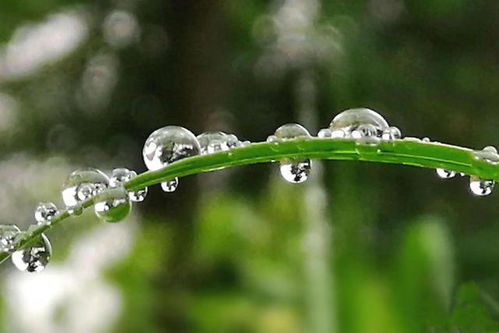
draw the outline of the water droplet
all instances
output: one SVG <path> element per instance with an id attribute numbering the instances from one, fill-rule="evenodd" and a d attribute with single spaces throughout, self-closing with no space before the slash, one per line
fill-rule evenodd
<path id="1" fill-rule="evenodd" d="M 369 132 L 370 136 L 381 137 L 384 131 L 388 128 L 388 124 L 384 118 L 381 115 L 374 111 L 366 108 L 357 108 L 355 109 L 350 109 L 342 112 L 336 116 L 334 118 L 330 124 L 331 131 L 340 130 L 344 132 L 344 137 L 349 138 L 356 136 L 361 137 L 365 137 L 364 133 Z"/>
<path id="2" fill-rule="evenodd" d="M 476 159 L 485 161 L 488 163 L 496 165 L 499 164 L 499 155 L 496 148 L 492 146 L 488 146 L 480 150 L 478 150 L 473 152 L 474 156 Z"/>
<path id="3" fill-rule="evenodd" d="M 332 136 L 332 131 L 328 128 L 324 128 L 320 130 L 319 131 L 317 135 L 318 138 L 331 138 Z"/>
<path id="4" fill-rule="evenodd" d="M 57 206 L 53 203 L 49 202 L 47 203 L 40 203 L 37 207 L 34 214 L 36 222 L 40 225 L 45 224 L 49 225 L 53 219 L 58 213 L 58 211 Z"/>
<path id="5" fill-rule="evenodd" d="M 283 125 L 276 129 L 274 135 L 277 139 L 278 140 L 291 140 L 306 137 L 310 137 L 310 135 L 307 129 L 301 125 L 294 123 L 289 123 L 284 125 Z"/>
<path id="6" fill-rule="evenodd" d="M 427 137 L 424 137 L 422 140 L 422 142 L 429 143 L 431 142 L 431 139 Z"/>
<path id="7" fill-rule="evenodd" d="M 103 173 L 97 169 L 91 168 L 79 169 L 72 172 L 66 180 L 63 186 L 62 194 L 63 200 L 67 207 L 75 206 L 99 193 L 108 187 L 109 183 L 108 177 Z"/>
<path id="8" fill-rule="evenodd" d="M 20 234 L 21 230 L 15 225 L 0 225 L 0 252 L 11 252 L 14 248 L 14 244 L 16 236 Z"/>
<path id="9" fill-rule="evenodd" d="M 21 271 L 30 272 L 39 272 L 43 270 L 49 262 L 52 254 L 52 250 L 51 245 L 47 237 L 43 233 L 36 241 L 35 243 L 24 249 L 19 250 L 13 253 L 11 257 L 12 261 L 16 268 Z"/>
<path id="10" fill-rule="evenodd" d="M 281 162 L 280 167 L 280 171 L 283 178 L 287 181 L 291 183 L 301 183 L 307 180 L 310 174 L 311 168 L 311 161 L 309 159 L 299 162 Z"/>
<path id="11" fill-rule="evenodd" d="M 478 177 L 474 176 L 470 176 L 470 189 L 472 193 L 478 196 L 485 196 L 491 194 L 493 189 L 495 185 L 495 181 L 491 180 L 485 180 L 481 179 Z"/>
<path id="12" fill-rule="evenodd" d="M 67 208 L 67 213 L 72 216 L 78 216 L 82 214 L 83 212 L 83 206 L 80 204 L 77 205 L 68 207 Z"/>
<path id="13" fill-rule="evenodd" d="M 120 186 L 108 190 L 99 194 L 95 197 L 95 201 L 94 210 L 97 216 L 102 220 L 108 222 L 118 222 L 126 218 L 130 214 L 131 210 L 131 203 L 128 197 L 128 193 L 124 188 Z"/>
<path id="14" fill-rule="evenodd" d="M 251 141 L 247 140 L 243 141 L 240 143 L 240 146 L 245 147 L 251 144 Z"/>
<path id="15" fill-rule="evenodd" d="M 178 182 L 178 178 L 175 178 L 175 179 L 164 182 L 161 183 L 161 187 L 164 192 L 173 192 L 177 189 L 179 181 Z"/>
<path id="16" fill-rule="evenodd" d="M 201 155 L 211 154 L 222 151 L 226 151 L 230 149 L 228 145 L 228 139 L 226 134 L 222 132 L 218 131 L 219 132 L 206 132 L 197 136 L 198 143 L 199 141 Z"/>
<path id="17" fill-rule="evenodd" d="M 143 150 L 143 156 L 145 164 L 149 170 L 158 170 L 172 163 L 181 159 L 197 155 L 200 153 L 200 145 L 195 135 L 185 128 L 177 126 L 166 126 L 155 131 L 149 136 L 145 143 Z"/>
<path id="18" fill-rule="evenodd" d="M 331 131 L 331 138 L 336 139 L 346 138 L 346 134 L 343 130 L 339 129 L 337 130 L 335 130 Z"/>
<path id="19" fill-rule="evenodd" d="M 111 187 L 119 187 L 133 178 L 137 176 L 137 174 L 135 171 L 124 168 L 115 168 L 112 172 L 109 183 Z M 144 200 L 147 195 L 148 191 L 147 187 L 136 191 L 130 191 L 128 194 L 130 200 L 134 202 L 140 202 Z"/>
<path id="20" fill-rule="evenodd" d="M 398 139 L 400 139 L 402 136 L 400 129 L 396 127 L 392 126 L 387 129 L 384 130 L 382 135 L 382 139 L 386 141 L 390 141 Z"/>
<path id="21" fill-rule="evenodd" d="M 453 178 L 456 174 L 456 172 L 450 170 L 446 170 L 441 168 L 437 168 L 436 171 L 437 175 L 441 178 L 444 179 L 448 179 Z"/>
<path id="22" fill-rule="evenodd" d="M 229 149 L 235 148 L 241 146 L 241 143 L 239 139 L 238 139 L 236 135 L 232 134 L 227 134 L 226 138 L 227 140 L 227 145 Z"/>
<path id="23" fill-rule="evenodd" d="M 279 142 L 278 138 L 274 135 L 271 135 L 267 137 L 266 142 L 270 143 L 274 143 Z"/>

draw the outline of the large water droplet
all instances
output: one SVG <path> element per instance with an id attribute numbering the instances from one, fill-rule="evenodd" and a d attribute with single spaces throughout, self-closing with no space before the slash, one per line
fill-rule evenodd
<path id="1" fill-rule="evenodd" d="M 52 250 L 51 245 L 47 237 L 43 233 L 35 242 L 27 248 L 19 250 L 13 253 L 11 257 L 12 261 L 17 269 L 21 271 L 32 272 L 39 272 L 43 270 L 49 262 L 52 254 Z"/>
<path id="2" fill-rule="evenodd" d="M 102 220 L 108 222 L 118 222 L 126 218 L 130 214 L 131 210 L 131 203 L 128 197 L 128 193 L 124 188 L 120 186 L 108 190 L 99 194 L 95 198 L 95 202 L 94 209 L 97 216 Z"/>
<path id="3" fill-rule="evenodd" d="M 293 163 L 285 162 L 281 162 L 280 167 L 280 172 L 283 178 L 287 181 L 291 183 L 301 183 L 307 180 L 309 176 L 311 169 L 311 161 L 308 159 L 300 162 L 291 162 Z"/>
<path id="4" fill-rule="evenodd" d="M 109 186 L 109 179 L 104 173 L 97 169 L 91 168 L 86 169 L 79 169 L 72 172 L 68 177 L 63 185 L 62 195 L 64 203 L 69 207 L 77 206 L 77 205 L 101 192 Z"/>
<path id="5" fill-rule="evenodd" d="M 53 203 L 49 202 L 47 203 L 40 203 L 35 210 L 34 214 L 36 222 L 40 225 L 45 224 L 49 225 L 53 219 L 58 213 L 58 211 L 57 206 Z"/>
<path id="6" fill-rule="evenodd" d="M 222 132 L 218 131 L 216 132 L 205 132 L 197 136 L 197 139 L 199 143 L 201 155 L 205 155 L 214 153 L 222 151 L 226 151 L 230 149 L 228 142 L 228 135 Z"/>
<path id="7" fill-rule="evenodd" d="M 346 138 L 365 137 L 367 134 L 381 138 L 384 131 L 388 128 L 388 124 L 384 118 L 381 115 L 374 111 L 366 108 L 357 108 L 355 109 L 350 109 L 342 112 L 336 116 L 334 118 L 330 124 L 331 131 L 338 131 L 340 130 L 344 132 Z"/>
<path id="8" fill-rule="evenodd" d="M 453 171 L 440 168 L 437 168 L 436 171 L 437 175 L 441 178 L 444 179 L 448 179 L 453 178 L 456 174 L 457 173 Z"/>
<path id="9" fill-rule="evenodd" d="M 493 180 L 485 180 L 481 179 L 478 177 L 474 176 L 470 176 L 470 189 L 472 193 L 478 196 L 485 196 L 491 194 L 493 189 L 495 185 L 495 181 Z"/>
<path id="10" fill-rule="evenodd" d="M 185 128 L 177 126 L 166 126 L 155 131 L 149 136 L 145 143 L 143 150 L 143 156 L 145 164 L 149 170 L 158 170 L 172 163 L 181 159 L 200 154 L 200 145 L 195 135 Z"/>
<path id="11" fill-rule="evenodd" d="M 15 248 L 13 247 L 15 240 L 16 236 L 20 234 L 21 230 L 15 225 L 0 225 L 0 252 L 10 252 Z"/>
<path id="12" fill-rule="evenodd" d="M 311 170 L 311 163 L 310 159 L 285 159 L 280 162 L 280 171 L 283 178 L 287 181 L 293 183 L 301 183 L 307 180 Z M 308 130 L 299 124 L 292 123 L 286 124 L 278 128 L 273 136 L 272 140 L 279 141 L 286 141 L 310 137 Z"/>
<path id="13" fill-rule="evenodd" d="M 161 183 L 161 187 L 164 192 L 174 192 L 177 188 L 179 183 L 178 178 L 174 178 L 176 179 L 166 181 Z"/>
<path id="14" fill-rule="evenodd" d="M 112 172 L 110 179 L 110 187 L 119 187 L 133 178 L 137 176 L 137 174 L 135 171 L 124 168 L 115 168 Z M 140 202 L 144 200 L 147 195 L 148 191 L 147 187 L 136 191 L 129 191 L 128 195 L 131 201 Z"/>

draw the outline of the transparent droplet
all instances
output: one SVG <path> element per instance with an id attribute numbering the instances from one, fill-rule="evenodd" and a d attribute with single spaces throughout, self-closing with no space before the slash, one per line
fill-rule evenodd
<path id="1" fill-rule="evenodd" d="M 79 169 L 72 172 L 66 180 L 63 186 L 62 194 L 63 200 L 67 207 L 75 206 L 86 200 L 88 200 L 108 187 L 109 183 L 109 179 L 104 173 L 97 169 L 91 168 Z"/>
<path id="2" fill-rule="evenodd" d="M 119 187 L 133 178 L 137 176 L 137 174 L 135 171 L 124 168 L 115 168 L 112 172 L 110 179 L 110 187 Z M 134 202 L 140 202 L 144 200 L 147 195 L 148 191 L 147 187 L 136 191 L 130 191 L 128 194 L 130 200 Z"/>
<path id="3" fill-rule="evenodd" d="M 21 232 L 21 230 L 15 225 L 0 225 L 0 252 L 11 252 L 14 248 L 14 244 L 16 236 L 18 236 Z"/>
<path id="4" fill-rule="evenodd" d="M 422 142 L 429 143 L 431 142 L 431 139 L 427 137 L 424 137 L 422 140 Z"/>
<path id="5" fill-rule="evenodd" d="M 158 170 L 172 163 L 181 159 L 200 154 L 200 145 L 195 135 L 185 128 L 177 126 L 166 126 L 155 131 L 149 136 L 145 143 L 143 150 L 143 156 L 145 164 L 149 170 Z"/>
<path id="6" fill-rule="evenodd" d="M 245 147 L 251 144 L 251 141 L 247 140 L 240 142 L 240 146 Z"/>
<path id="7" fill-rule="evenodd" d="M 49 202 L 47 203 L 40 203 L 37 207 L 34 214 L 37 224 L 50 224 L 54 217 L 58 214 L 58 210 L 56 205 L 53 203 Z"/>
<path id="8" fill-rule="evenodd" d="M 226 136 L 227 141 L 227 145 L 229 149 L 235 148 L 241 146 L 241 142 L 240 141 L 237 137 L 236 135 L 232 134 L 227 134 L 227 138 Z"/>
<path id="9" fill-rule="evenodd" d="M 177 189 L 178 185 L 178 178 L 175 178 L 175 179 L 164 182 L 161 183 L 161 187 L 164 192 L 173 192 Z"/>
<path id="10" fill-rule="evenodd" d="M 401 132 L 399 128 L 392 126 L 383 131 L 382 138 L 383 140 L 388 141 L 396 140 L 401 138 Z"/>
<path id="11" fill-rule="evenodd" d="M 50 260 L 52 254 L 52 250 L 51 245 L 47 237 L 43 233 L 35 242 L 27 248 L 19 250 L 13 253 L 11 257 L 12 261 L 16 268 L 21 271 L 30 272 L 40 272 L 46 267 Z"/>
<path id="12" fill-rule="evenodd" d="M 197 136 L 197 139 L 199 143 L 201 155 L 205 155 L 214 153 L 222 151 L 226 151 L 230 149 L 228 143 L 228 138 L 226 134 L 222 132 L 218 131 L 216 132 L 205 132 Z"/>
<path id="13" fill-rule="evenodd" d="M 367 131 L 370 133 L 374 131 L 373 137 L 374 136 L 381 138 L 383 132 L 388 128 L 388 124 L 384 118 L 381 115 L 374 111 L 366 108 L 358 108 L 354 109 L 350 109 L 342 112 L 333 118 L 330 124 L 331 131 L 342 130 L 344 133 L 344 137 L 349 138 L 353 137 L 354 132 L 360 127 L 360 131 L 357 131 L 356 136 L 360 136 Z M 364 127 L 370 125 L 366 128 Z"/>
<path id="14" fill-rule="evenodd" d="M 118 222 L 126 218 L 130 214 L 131 210 L 131 203 L 127 192 L 124 188 L 120 186 L 108 190 L 97 195 L 94 200 L 95 200 L 94 210 L 97 216 L 102 220 L 106 222 Z"/>
<path id="15" fill-rule="evenodd" d="M 485 161 L 488 163 L 496 165 L 499 164 L 499 155 L 496 148 L 493 146 L 488 146 L 480 150 L 478 150 L 473 152 L 474 156 L 476 159 Z"/>
<path id="16" fill-rule="evenodd" d="M 320 130 L 319 131 L 317 135 L 318 138 L 331 138 L 332 134 L 332 131 L 328 128 L 324 128 Z"/>
<path id="17" fill-rule="evenodd" d="M 440 178 L 445 179 L 449 179 L 455 177 L 456 173 L 456 172 L 453 171 L 440 168 L 437 168 L 436 171 L 437 174 Z"/>
<path id="18" fill-rule="evenodd" d="M 310 134 L 306 128 L 301 125 L 294 123 L 290 123 L 283 125 L 276 129 L 274 135 L 277 139 L 278 140 L 291 140 L 299 138 L 308 137 L 310 137 Z"/>
<path id="19" fill-rule="evenodd" d="M 470 176 L 470 189 L 472 193 L 478 196 L 485 196 L 491 194 L 493 189 L 495 185 L 495 181 L 491 180 L 485 180 L 481 179 L 478 177 L 474 176 Z"/>
<path id="20" fill-rule="evenodd" d="M 267 137 L 266 142 L 271 143 L 277 142 L 279 141 L 277 137 L 275 135 L 271 135 Z"/>
<path id="21" fill-rule="evenodd" d="M 301 183 L 307 180 L 310 174 L 311 168 L 311 161 L 308 159 L 297 162 L 281 162 L 280 167 L 280 172 L 283 178 L 287 181 L 291 183 Z"/>

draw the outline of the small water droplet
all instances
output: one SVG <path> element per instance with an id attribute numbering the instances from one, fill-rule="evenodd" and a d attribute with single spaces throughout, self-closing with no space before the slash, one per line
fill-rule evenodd
<path id="1" fill-rule="evenodd" d="M 21 230 L 15 225 L 0 225 L 0 252 L 10 252 L 15 249 L 13 248 L 16 236 L 18 236 L 21 232 Z"/>
<path id="2" fill-rule="evenodd" d="M 246 140 L 241 142 L 241 146 L 244 147 L 248 146 L 252 143 L 250 142 L 252 141 Z"/>
<path id="3" fill-rule="evenodd" d="M 397 139 L 401 139 L 402 135 L 400 129 L 396 127 L 392 126 L 384 130 L 382 135 L 382 139 L 386 141 L 392 141 Z"/>
<path id="4" fill-rule="evenodd" d="M 131 203 L 128 197 L 128 193 L 122 186 L 113 188 L 101 193 L 96 196 L 95 201 L 94 210 L 96 215 L 102 220 L 106 222 L 118 222 L 126 218 L 130 214 L 131 210 Z"/>
<path id="5" fill-rule="evenodd" d="M 422 140 L 422 142 L 429 143 L 431 142 L 431 139 L 427 137 L 424 137 Z"/>
<path id="6" fill-rule="evenodd" d="M 52 250 L 51 245 L 47 237 L 43 233 L 36 241 L 35 243 L 26 248 L 17 251 L 12 254 L 11 259 L 16 268 L 21 271 L 28 272 L 40 272 L 46 267 L 49 262 L 52 255 Z"/>
<path id="7" fill-rule="evenodd" d="M 474 156 L 477 160 L 482 160 L 488 163 L 495 165 L 499 164 L 499 155 L 496 148 L 492 146 L 487 146 L 481 150 L 477 150 L 473 152 Z"/>
<path id="8" fill-rule="evenodd" d="M 364 124 L 360 125 L 351 132 L 351 137 L 355 139 L 368 138 L 377 136 L 377 130 L 375 126 L 371 124 Z"/>
<path id="9" fill-rule="evenodd" d="M 115 168 L 112 172 L 110 179 L 110 187 L 119 187 L 133 178 L 137 176 L 137 174 L 135 171 L 124 168 Z M 142 202 L 146 197 L 148 192 L 148 188 L 146 187 L 139 190 L 129 192 L 128 195 L 131 201 L 136 202 Z"/>
<path id="10" fill-rule="evenodd" d="M 294 123 L 288 123 L 277 128 L 274 134 L 277 140 L 281 141 L 292 140 L 305 137 L 310 137 L 310 134 L 306 128 L 301 125 Z"/>
<path id="11" fill-rule="evenodd" d="M 222 151 L 226 151 L 230 149 L 228 144 L 228 140 L 227 135 L 223 132 L 218 131 L 216 132 L 206 132 L 197 136 L 198 143 L 199 141 L 201 155 L 211 154 Z"/>
<path id="12" fill-rule="evenodd" d="M 437 175 L 441 178 L 444 179 L 448 179 L 453 178 L 456 174 L 456 172 L 450 170 L 446 170 L 441 168 L 437 168 L 436 171 Z"/>
<path id="13" fill-rule="evenodd" d="M 177 188 L 179 183 L 178 178 L 174 178 L 176 179 L 166 181 L 161 183 L 161 187 L 164 192 L 174 192 Z"/>
<path id="14" fill-rule="evenodd" d="M 348 138 L 357 137 L 365 137 L 366 130 L 373 136 L 382 137 L 383 131 L 388 128 L 388 124 L 384 118 L 381 115 L 374 111 L 366 108 L 357 108 L 355 109 L 350 109 L 342 112 L 333 118 L 330 124 L 330 128 L 332 132 L 339 130 L 343 131 L 344 137 Z"/>
<path id="15" fill-rule="evenodd" d="M 281 162 L 280 167 L 280 172 L 283 178 L 287 181 L 291 183 L 300 183 L 305 182 L 308 178 L 310 174 L 311 168 L 311 161 L 308 159 L 300 162 Z"/>
<path id="16" fill-rule="evenodd" d="M 77 205 L 68 207 L 67 208 L 67 213 L 72 216 L 78 216 L 82 214 L 83 212 L 83 206 L 80 204 Z"/>
<path id="17" fill-rule="evenodd" d="M 109 183 L 108 177 L 98 169 L 90 168 L 85 169 L 79 169 L 72 172 L 68 177 L 63 185 L 62 196 L 63 200 L 67 207 L 75 206 L 99 193 L 108 187 Z"/>
<path id="18" fill-rule="evenodd" d="M 58 213 L 58 211 L 57 206 L 53 203 L 50 202 L 46 203 L 39 203 L 35 211 L 34 216 L 37 223 L 37 224 L 42 225 L 44 224 L 49 225 L 53 219 Z"/>
<path id="19" fill-rule="evenodd" d="M 497 147 L 491 146 L 487 146 L 483 148 L 483 151 L 495 153 L 497 154 L 498 152 L 496 148 Z"/>
<path id="20" fill-rule="evenodd" d="M 495 181 L 491 180 L 485 180 L 481 179 L 478 177 L 474 176 L 470 176 L 470 189 L 472 193 L 478 196 L 485 196 L 491 194 L 493 189 L 495 185 Z"/>
<path id="21" fill-rule="evenodd" d="M 324 128 L 320 130 L 319 131 L 317 135 L 318 138 L 331 138 L 332 136 L 332 131 L 328 128 Z"/>
<path id="22" fill-rule="evenodd" d="M 270 143 L 274 143 L 279 142 L 278 138 L 274 135 L 271 135 L 267 137 L 266 142 Z"/>
<path id="23" fill-rule="evenodd" d="M 232 134 L 227 134 L 226 139 L 227 141 L 227 145 L 229 149 L 235 148 L 241 146 L 241 142 L 240 141 L 237 137 L 236 135 Z"/>
<path id="24" fill-rule="evenodd" d="M 172 163 L 181 159 L 197 155 L 200 153 L 200 145 L 195 135 L 185 128 L 178 126 L 166 126 L 155 131 L 149 136 L 145 143 L 143 150 L 143 155 L 144 161 L 148 169 L 154 171 L 162 168 Z"/>

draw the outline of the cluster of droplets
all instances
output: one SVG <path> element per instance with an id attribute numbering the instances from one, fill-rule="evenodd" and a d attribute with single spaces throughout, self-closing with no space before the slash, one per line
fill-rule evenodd
<path id="1" fill-rule="evenodd" d="M 130 214 L 133 202 L 142 202 L 148 193 L 148 188 L 129 190 L 124 186 L 136 176 L 137 172 L 124 168 L 115 168 L 109 176 L 97 169 L 87 168 L 74 171 L 67 178 L 63 186 L 62 193 L 66 213 L 70 215 L 79 215 L 85 206 L 93 201 L 95 213 L 99 219 L 108 222 L 117 222 L 123 220 Z M 206 155 L 229 151 L 235 148 L 247 146 L 250 141 L 240 141 L 235 135 L 217 131 L 206 132 L 197 136 L 187 129 L 177 126 L 166 126 L 155 131 L 147 138 L 143 150 L 143 156 L 146 167 L 151 171 L 167 168 L 174 162 L 197 155 Z M 328 127 L 320 130 L 316 136 L 321 139 L 343 139 L 354 140 L 360 145 L 377 145 L 383 142 L 393 142 L 402 138 L 401 131 L 396 127 L 390 126 L 380 114 L 367 108 L 357 108 L 344 111 L 335 116 Z M 0 253 L 10 253 L 12 261 L 17 268 L 23 271 L 36 272 L 43 270 L 49 261 L 52 253 L 50 242 L 44 234 L 39 233 L 20 249 L 17 245 L 29 235 L 31 227 L 24 233 L 16 225 L 0 225 Z M 280 161 L 280 173 L 285 180 L 291 183 L 303 183 L 309 178 L 312 164 L 310 158 L 295 158 L 289 157 Z M 309 131 L 304 127 L 294 122 L 278 127 L 274 134 L 267 137 L 267 142 L 277 144 L 284 142 L 311 138 Z M 35 211 L 35 221 L 38 226 L 48 226 L 56 221 L 61 212 L 54 203 L 39 203 Z M 475 176 L 470 176 L 470 188 L 473 193 L 481 196 L 490 194 L 495 184 L 493 180 L 481 179 Z M 499 155 L 494 147 L 490 146 L 474 153 L 474 158 L 499 166 Z M 175 191 L 179 183 L 178 178 L 172 178 L 161 183 L 161 187 L 166 193 Z M 439 168 L 435 171 L 439 177 L 447 179 L 455 176 L 456 172 Z M 403 140 L 430 143 L 429 137 L 423 139 L 407 137 Z"/>
<path id="2" fill-rule="evenodd" d="M 486 196 L 491 194 L 495 186 L 495 181 L 488 179 L 483 179 L 479 177 L 474 175 L 469 175 L 469 186 L 470 190 L 474 195 L 481 196 Z M 487 146 L 481 150 L 477 150 L 473 152 L 474 158 L 478 161 L 482 161 L 488 163 L 488 164 L 499 165 L 499 155 L 496 148 L 492 146 Z M 436 168 L 436 172 L 439 177 L 443 179 L 447 179 L 454 178 L 457 174 L 455 171 L 448 170 L 440 168 Z M 462 176 L 466 175 L 463 173 L 458 173 Z"/>

